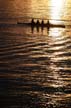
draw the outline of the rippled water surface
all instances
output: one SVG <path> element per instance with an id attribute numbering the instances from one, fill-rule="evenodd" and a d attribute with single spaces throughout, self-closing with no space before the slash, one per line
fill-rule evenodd
<path id="1" fill-rule="evenodd" d="M 58 3 L 57 0 L 22 0 L 6 0 L 6 2 L 0 0 L 0 98 L 0 103 L 3 107 L 1 108 L 71 108 L 71 20 L 70 22 L 71 14 L 71 1 L 69 0 L 60 0 Z M 38 27 L 30 28 L 32 27 L 22 26 L 17 24 L 17 21 L 25 22 L 29 22 L 32 17 L 35 18 L 39 18 L 40 22 L 41 22 L 42 17 L 44 19 L 51 19 L 52 24 L 53 23 L 64 23 L 66 27 L 64 28 L 53 27 L 47 28 Z"/>

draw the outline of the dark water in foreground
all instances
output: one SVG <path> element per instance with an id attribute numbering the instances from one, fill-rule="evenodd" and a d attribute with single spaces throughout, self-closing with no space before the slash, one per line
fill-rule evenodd
<path id="1" fill-rule="evenodd" d="M 33 17 L 37 17 L 39 14 L 39 17 L 43 17 L 43 15 L 47 18 L 50 18 L 49 12 L 46 17 L 46 14 L 47 10 L 51 9 L 50 7 L 50 3 L 48 2 L 44 9 L 43 4 L 42 0 L 41 1 L 41 5 L 36 5 L 37 1 L 37 0 L 32 1 L 30 2 L 27 0 L 25 1 L 25 0 L 21 3 L 19 4 L 20 0 L 16 1 L 14 0 L 9 2 L 9 0 L 5 3 L 4 3 L 0 0 L 1 5 L 0 6 L 0 22 L 9 25 L 3 25 L 5 26 L 0 25 L 0 107 L 2 104 L 2 108 L 71 108 L 71 30 L 70 26 L 66 26 L 66 28 L 49 28 L 51 29 L 43 28 L 45 29 L 39 28 L 34 28 L 33 30 L 29 27 L 21 26 L 16 24 L 17 20 L 25 20 L 23 17 L 25 16 L 29 17 L 29 16 Z M 68 12 L 66 16 L 62 16 L 65 17 L 67 21 L 68 22 L 64 21 L 65 24 L 71 25 L 70 18 L 70 4 L 69 0 L 68 1 L 69 4 L 67 4 L 65 9 L 68 8 L 67 12 Z M 27 4 L 27 5 L 24 5 L 24 8 L 22 3 Z M 47 0 L 44 0 L 45 5 Z M 32 6 L 27 8 L 28 5 L 30 6 Z M 47 6 L 48 4 L 48 8 L 46 8 Z M 41 14 L 42 11 L 43 14 Z M 35 4 L 34 6 L 32 5 Z M 35 7 L 37 6 L 38 8 Z M 20 11 L 22 10 L 23 12 Z"/>

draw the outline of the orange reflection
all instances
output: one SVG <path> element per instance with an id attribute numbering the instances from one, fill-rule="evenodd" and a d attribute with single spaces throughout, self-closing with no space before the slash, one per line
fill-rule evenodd
<path id="1" fill-rule="evenodd" d="M 60 28 L 51 28 L 49 32 L 49 36 L 55 37 L 62 36 L 64 31 L 64 29 Z"/>
<path id="2" fill-rule="evenodd" d="M 50 14 L 51 19 L 59 19 L 60 20 L 63 15 L 63 11 L 64 7 L 63 9 L 65 1 L 66 0 L 51 0 L 50 5 L 51 3 L 51 12 L 50 10 L 51 16 Z M 53 21 L 53 23 L 58 23 L 55 21 Z"/>
<path id="3" fill-rule="evenodd" d="M 31 2 L 32 6 L 31 4 L 31 10 L 33 17 L 40 18 L 47 18 L 49 16 L 47 15 L 49 11 L 49 1 L 45 0 L 32 0 Z"/>

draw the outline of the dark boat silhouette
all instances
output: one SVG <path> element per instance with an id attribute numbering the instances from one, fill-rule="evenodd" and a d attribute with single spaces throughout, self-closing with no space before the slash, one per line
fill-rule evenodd
<path id="1" fill-rule="evenodd" d="M 18 22 L 16 23 L 23 26 L 25 26 L 38 27 L 48 27 L 46 28 L 54 27 L 58 27 L 65 28 L 65 25 L 63 24 L 53 24 L 49 22 L 45 23 L 38 23 L 40 22 L 33 23 L 35 22 L 31 23 L 33 22 L 28 23 Z"/>

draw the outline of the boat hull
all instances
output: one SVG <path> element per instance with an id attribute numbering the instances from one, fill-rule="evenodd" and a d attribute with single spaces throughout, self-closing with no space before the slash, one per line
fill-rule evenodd
<path id="1" fill-rule="evenodd" d="M 17 24 L 22 26 L 26 26 L 37 27 L 45 27 L 49 28 L 52 27 L 56 27 L 65 28 L 65 25 L 61 24 L 50 24 L 52 23 L 48 24 L 38 24 L 34 23 L 36 24 L 28 23 L 22 23 L 18 22 Z"/>

